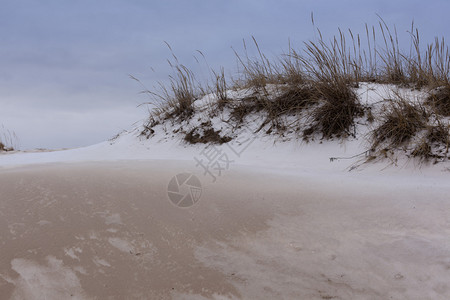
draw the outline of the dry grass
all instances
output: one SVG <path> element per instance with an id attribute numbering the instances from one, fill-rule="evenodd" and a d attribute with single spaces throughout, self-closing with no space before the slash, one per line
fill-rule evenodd
<path id="1" fill-rule="evenodd" d="M 162 94 L 161 98 L 166 100 L 165 105 L 160 107 L 160 113 L 164 113 L 167 118 L 176 118 L 185 119 L 191 117 L 194 113 L 193 103 L 197 98 L 198 93 L 196 87 L 195 76 L 185 65 L 175 65 L 173 67 L 175 71 L 175 75 L 170 77 L 170 86 L 169 90 L 162 86 Z"/>
<path id="2" fill-rule="evenodd" d="M 264 104 L 265 118 L 259 127 L 258 131 L 262 129 L 267 125 L 270 124 L 270 128 L 266 132 L 271 134 L 274 130 L 279 133 L 282 134 L 299 122 L 300 117 L 305 109 L 317 104 L 318 96 L 315 89 L 309 85 L 291 85 L 286 88 L 277 96 L 273 99 L 267 98 Z M 285 119 L 282 119 L 286 116 L 292 116 L 297 117 L 297 121 L 286 124 Z"/>
<path id="3" fill-rule="evenodd" d="M 438 119 L 435 125 L 429 126 L 427 130 L 425 138 L 425 142 L 429 145 L 432 152 L 432 156 L 431 157 L 443 159 L 448 158 L 450 143 L 450 124 L 447 122 L 446 124 Z M 429 156 L 425 158 L 429 158 Z"/>
<path id="4" fill-rule="evenodd" d="M 433 144 L 440 144 L 445 146 L 447 150 L 448 150 L 450 142 L 450 124 L 445 124 L 439 121 L 438 120 L 437 125 L 429 126 L 427 129 L 427 133 L 426 137 L 429 142 Z"/>
<path id="5" fill-rule="evenodd" d="M 214 72 L 216 71 L 212 70 L 214 82 L 213 88 L 212 90 L 217 100 L 217 104 L 219 109 L 223 108 L 227 104 L 230 102 L 227 91 L 228 91 L 228 87 L 226 79 L 225 72 L 223 68 L 221 68 L 219 72 Z"/>
<path id="6" fill-rule="evenodd" d="M 249 96 L 242 99 L 236 100 L 231 103 L 231 111 L 230 115 L 231 117 L 230 121 L 236 122 L 237 125 L 243 123 L 246 117 L 251 114 L 257 112 L 264 110 L 267 104 L 267 100 L 258 95 Z"/>
<path id="7" fill-rule="evenodd" d="M 152 112 L 150 118 L 161 117 L 164 119 L 179 119 L 177 120 L 189 119 L 195 112 L 193 105 L 194 101 L 204 94 L 204 90 L 201 85 L 196 79 L 194 73 L 186 66 L 180 63 L 167 42 L 166 44 L 172 54 L 173 60 L 174 61 L 168 60 L 168 63 L 173 72 L 173 74 L 169 76 L 169 84 L 165 85 L 158 81 L 159 90 L 150 90 L 137 78 L 133 76 L 129 76 L 136 81 L 145 89 L 140 93 L 145 93 L 151 97 L 151 101 L 142 104 L 149 104 L 154 107 Z"/>
<path id="8" fill-rule="evenodd" d="M 304 67 L 301 61 L 297 59 L 294 55 L 295 51 L 294 51 L 289 44 L 289 53 L 282 55 L 278 62 L 277 73 L 278 84 L 285 84 L 291 87 L 295 87 L 307 83 L 307 79 L 305 73 Z"/>
<path id="9" fill-rule="evenodd" d="M 390 27 L 382 19 L 379 23 L 380 32 L 383 39 L 384 47 L 378 53 L 379 58 L 382 62 L 382 66 L 378 76 L 379 78 L 377 81 L 388 83 L 399 84 L 407 84 L 409 81 L 405 67 L 405 63 L 409 60 L 407 56 L 401 52 L 398 40 L 397 30 L 394 25 L 393 32 Z"/>
<path id="10" fill-rule="evenodd" d="M 307 107 L 312 105 L 316 103 L 317 95 L 316 91 L 312 87 L 308 85 L 290 85 L 281 95 L 277 96 L 274 100 L 269 102 L 268 113 L 272 118 L 276 118 L 282 115 L 287 114 L 294 114 L 302 110 Z"/>
<path id="11" fill-rule="evenodd" d="M 2 124 L 0 127 L 0 152 L 3 151 L 12 151 L 16 149 L 17 147 L 18 138 L 15 133 L 16 132 L 10 131 L 11 130 L 5 128 Z"/>
<path id="12" fill-rule="evenodd" d="M 251 38 L 258 54 L 258 57 L 254 58 L 250 57 L 248 53 L 248 49 L 245 40 L 243 42 L 244 54 L 240 55 L 235 49 L 234 52 L 236 57 L 242 70 L 240 70 L 241 78 L 235 81 L 235 84 L 240 88 L 250 88 L 256 91 L 265 91 L 266 86 L 269 84 L 274 84 L 279 83 L 279 74 L 277 66 L 268 59 L 262 52 L 258 43 L 254 37 Z"/>
<path id="13" fill-rule="evenodd" d="M 432 148 L 429 143 L 425 140 L 422 140 L 413 150 L 411 153 L 412 156 L 418 158 L 425 160 L 427 160 L 433 157 L 435 157 L 432 152 Z"/>
<path id="14" fill-rule="evenodd" d="M 449 151 L 450 141 L 450 124 L 445 124 L 440 121 L 438 121 L 436 125 L 427 126 L 425 134 L 418 144 L 416 146 L 411 153 L 412 156 L 419 158 L 424 161 L 428 161 L 434 158 L 436 163 L 438 159 L 446 159 L 448 155 Z"/>
<path id="15" fill-rule="evenodd" d="M 344 137 L 352 134 L 351 130 L 355 122 L 355 118 L 362 116 L 364 112 L 362 107 L 353 89 L 352 89 L 344 82 L 324 82 L 316 85 L 322 104 L 312 111 L 313 126 L 321 133 L 323 137 L 329 139 L 333 137 Z"/>
<path id="16" fill-rule="evenodd" d="M 381 115 L 381 121 L 377 127 L 372 131 L 371 136 L 372 145 L 371 149 L 379 154 L 387 150 L 403 150 L 405 154 L 425 162 L 433 158 L 435 162 L 449 158 L 448 155 L 450 140 L 450 121 L 423 104 L 419 101 L 411 102 L 397 94 L 388 104 L 384 106 Z"/>
<path id="17" fill-rule="evenodd" d="M 386 147 L 390 149 L 396 148 L 404 145 L 414 137 L 418 131 L 425 128 L 429 118 L 429 115 L 423 106 L 411 103 L 402 97 L 391 101 L 389 103 L 384 109 L 381 116 L 381 124 L 372 131 L 372 149 L 382 148 Z"/>
<path id="18" fill-rule="evenodd" d="M 434 43 L 428 44 L 423 52 L 420 45 L 420 37 L 419 32 L 412 24 L 411 32 L 413 53 L 406 59 L 408 68 L 407 69 L 409 77 L 409 81 L 420 87 L 425 86 L 434 87 L 447 86 L 449 85 L 450 65 L 450 55 L 448 46 L 446 46 L 444 38 L 441 39 L 435 38 Z"/>
<path id="19" fill-rule="evenodd" d="M 443 116 L 450 116 L 450 84 L 446 85 L 438 88 L 431 92 L 426 102 L 428 104 L 433 108 L 435 112 Z"/>

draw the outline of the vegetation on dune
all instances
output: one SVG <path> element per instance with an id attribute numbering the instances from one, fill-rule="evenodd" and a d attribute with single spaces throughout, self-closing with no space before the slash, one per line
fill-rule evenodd
<path id="1" fill-rule="evenodd" d="M 384 107 L 380 117 L 380 125 L 372 131 L 372 148 L 377 148 L 381 146 L 389 148 L 394 148 L 402 146 L 407 143 L 416 135 L 418 131 L 425 128 L 429 118 L 429 114 L 421 105 L 413 104 L 400 97 L 392 100 Z"/>
<path id="2" fill-rule="evenodd" d="M 208 112 L 212 118 L 221 111 L 231 128 L 237 128 L 252 116 L 260 116 L 257 131 L 282 135 L 289 132 L 304 140 L 345 138 L 356 135 L 358 121 L 364 120 L 371 124 L 372 130 L 369 136 L 370 148 L 373 157 L 383 155 L 389 150 L 402 150 L 411 156 L 426 160 L 433 159 L 448 159 L 450 103 L 450 55 L 444 39 L 438 39 L 422 48 L 419 32 L 412 24 L 409 32 L 411 43 L 410 52 L 403 52 L 399 45 L 396 27 L 390 28 L 382 19 L 377 26 L 370 27 L 366 25 L 364 35 L 355 34 L 350 30 L 345 32 L 339 29 L 339 34 L 327 43 L 317 28 L 318 39 L 304 43 L 304 49 L 297 50 L 289 46 L 289 51 L 274 60 L 268 59 L 262 52 L 256 40 L 252 41 L 257 53 L 256 58 L 250 58 L 244 41 L 244 55 L 235 51 L 240 70 L 240 78 L 227 80 L 223 67 L 219 72 L 211 71 L 211 82 L 204 87 L 196 80 L 194 74 L 176 59 L 171 63 L 174 73 L 168 86 L 161 85 L 161 93 L 147 92 L 154 96 L 157 105 L 144 128 L 142 134 L 148 137 L 153 133 L 153 127 L 165 121 L 178 122 L 189 122 L 197 113 L 194 102 L 207 94 L 214 94 L 215 100 Z M 355 89 L 363 82 L 390 84 L 403 88 L 419 89 L 428 93 L 427 97 L 418 103 L 415 99 L 407 99 L 399 94 L 385 100 L 381 108 L 375 112 L 372 105 L 362 105 Z M 192 129 L 183 131 L 185 141 L 192 143 L 226 143 L 232 138 L 221 134 L 205 122 L 199 122 Z M 229 90 L 248 91 L 245 97 L 231 97 Z"/>
<path id="3" fill-rule="evenodd" d="M 0 152 L 7 151 L 12 151 L 16 148 L 15 146 L 17 139 L 18 141 L 16 134 L 7 129 L 2 125 L 0 128 Z"/>

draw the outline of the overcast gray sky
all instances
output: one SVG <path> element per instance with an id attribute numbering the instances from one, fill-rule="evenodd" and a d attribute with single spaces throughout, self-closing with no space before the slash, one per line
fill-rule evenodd
<path id="1" fill-rule="evenodd" d="M 450 1 L 444 0 L 325 1 L 261 0 L 183 0 L 146 1 L 142 0 L 0 0 L 0 123 L 18 135 L 21 149 L 76 147 L 90 145 L 107 139 L 124 129 L 130 129 L 133 123 L 146 117 L 146 108 L 136 108 L 138 104 L 148 100 L 140 93 L 142 89 L 128 74 L 136 76 L 149 88 L 166 79 L 171 72 L 166 61 L 171 55 L 164 41 L 169 43 L 181 62 L 194 69 L 198 67 L 193 57 L 199 49 L 205 54 L 209 65 L 213 67 L 224 66 L 229 75 L 236 71 L 236 60 L 231 47 L 242 51 L 242 39 L 256 38 L 266 54 L 275 55 L 287 50 L 289 38 L 294 46 L 315 37 L 309 14 L 314 13 L 316 24 L 326 36 L 335 35 L 338 27 L 364 33 L 364 24 L 376 25 L 380 14 L 389 25 L 395 24 L 400 35 L 406 38 L 412 19 L 422 34 L 423 42 L 430 41 L 436 36 L 449 38 L 450 29 Z"/>

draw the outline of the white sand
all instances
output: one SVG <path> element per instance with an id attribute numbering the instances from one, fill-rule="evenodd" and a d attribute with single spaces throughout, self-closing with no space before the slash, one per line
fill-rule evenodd
<path id="1" fill-rule="evenodd" d="M 432 299 L 448 299 L 450 295 L 450 186 L 444 182 L 397 181 L 393 184 L 386 184 L 390 178 L 378 181 L 355 175 L 325 178 L 295 174 L 282 175 L 261 169 L 235 166 L 213 183 L 189 162 L 158 160 L 36 165 L 3 169 L 0 173 L 0 294 L 2 299 L 123 299 L 127 297 L 139 299 Z M 182 209 L 174 206 L 167 198 L 167 185 L 172 176 L 181 172 L 195 172 L 203 183 L 203 195 L 193 207 Z"/>

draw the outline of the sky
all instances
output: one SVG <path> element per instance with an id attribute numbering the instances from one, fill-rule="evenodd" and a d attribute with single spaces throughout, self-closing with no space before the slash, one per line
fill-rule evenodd
<path id="1" fill-rule="evenodd" d="M 144 88 L 130 77 L 130 75 L 140 79 L 147 89 L 154 90 L 159 82 L 166 83 L 171 71 L 167 61 L 172 55 L 166 44 L 170 45 L 180 62 L 194 70 L 199 78 L 207 78 L 208 67 L 216 69 L 223 66 L 227 74 L 236 76 L 237 62 L 233 49 L 239 52 L 243 51 L 243 40 L 250 41 L 254 35 L 262 50 L 270 57 L 286 52 L 289 45 L 300 48 L 303 42 L 315 38 L 315 31 L 311 23 L 311 12 L 314 16 L 315 24 L 327 38 L 336 35 L 338 27 L 364 34 L 364 24 L 377 25 L 380 15 L 388 25 L 395 25 L 403 43 L 403 38 L 407 39 L 412 20 L 421 33 L 422 42 L 430 42 L 436 37 L 450 38 L 450 0 L 417 1 L 413 0 L 366 1 L 292 0 L 167 0 L 163 1 L 143 0 L 0 0 L 0 131 L 0 138 L 8 130 L 16 134 L 15 146 L 20 149 L 47 148 L 51 149 L 81 147 L 105 141 L 123 130 L 129 130 L 148 116 L 148 108 L 139 104 L 150 101 L 147 95 L 140 93 Z M 198 49 L 205 57 L 200 59 Z"/>

